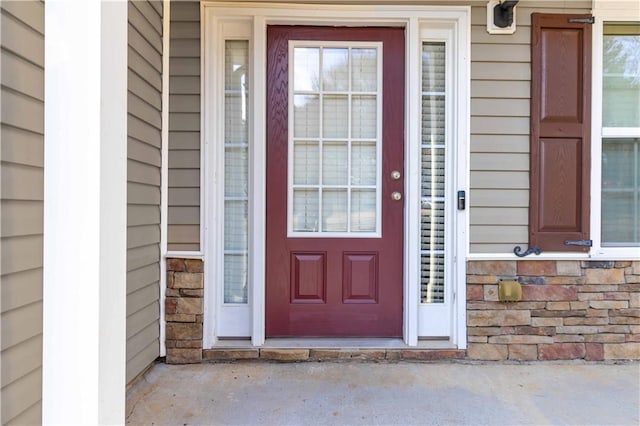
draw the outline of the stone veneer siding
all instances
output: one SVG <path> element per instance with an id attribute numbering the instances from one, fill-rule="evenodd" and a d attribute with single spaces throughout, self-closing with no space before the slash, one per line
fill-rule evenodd
<path id="1" fill-rule="evenodd" d="M 468 358 L 480 360 L 557 360 L 584 359 L 590 361 L 640 359 L 640 262 L 550 261 L 527 260 L 523 261 L 470 261 L 467 266 L 467 302 Z M 522 284 L 522 301 L 505 304 L 498 301 L 498 283 L 500 279 L 517 280 Z"/>
<path id="2" fill-rule="evenodd" d="M 166 331 L 166 362 L 170 364 L 198 363 L 202 361 L 203 329 L 203 300 L 204 292 L 203 261 L 194 259 L 167 259 L 167 283 L 165 307 Z"/>
<path id="3" fill-rule="evenodd" d="M 513 360 L 517 361 L 582 359 L 590 361 L 640 359 L 640 262 L 548 261 L 525 260 L 521 261 L 470 261 L 467 266 L 467 321 L 468 341 L 467 358 L 478 360 Z M 166 318 L 166 362 L 172 364 L 197 363 L 204 361 L 239 359 L 262 359 L 285 361 L 362 359 L 367 360 L 424 360 L 465 358 L 465 352 L 460 350 L 429 350 L 414 348 L 381 350 L 240 348 L 203 350 L 203 261 L 194 259 L 167 259 Z M 503 279 L 519 281 L 522 285 L 523 301 L 506 303 L 498 302 L 498 282 Z"/>

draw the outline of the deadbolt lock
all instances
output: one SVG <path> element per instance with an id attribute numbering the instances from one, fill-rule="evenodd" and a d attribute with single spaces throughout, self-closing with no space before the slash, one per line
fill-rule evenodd
<path id="1" fill-rule="evenodd" d="M 391 178 L 394 180 L 399 180 L 401 178 L 401 174 L 400 171 L 396 170 L 395 170 L 391 172 Z"/>

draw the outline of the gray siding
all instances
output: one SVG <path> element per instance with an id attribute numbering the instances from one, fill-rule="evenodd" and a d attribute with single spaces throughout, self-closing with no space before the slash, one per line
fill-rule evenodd
<path id="1" fill-rule="evenodd" d="M 471 83 L 470 232 L 471 253 L 510 253 L 515 245 L 526 245 L 528 240 L 529 164 L 530 43 L 531 12 L 556 13 L 589 13 L 592 1 L 565 1 L 559 2 L 524 0 L 517 5 L 517 32 L 512 35 L 491 35 L 486 32 L 486 3 L 472 7 L 471 50 Z"/>
<path id="2" fill-rule="evenodd" d="M 200 4 L 196 0 L 184 2 L 172 2 L 171 8 L 170 81 L 170 95 L 169 104 L 170 114 L 169 125 L 168 220 L 168 250 L 200 251 L 200 71 Z"/>
<path id="3" fill-rule="evenodd" d="M 472 253 L 510 253 L 515 245 L 527 244 L 528 237 L 529 147 L 530 57 L 530 33 L 531 13 L 589 13 L 592 2 L 588 0 L 560 1 L 538 0 L 522 0 L 517 7 L 517 32 L 512 35 L 491 35 L 486 32 L 486 1 L 417 1 L 409 3 L 430 5 L 445 4 L 472 5 L 471 48 L 471 68 L 470 217 L 470 249 Z M 200 49 L 199 6 L 197 2 L 177 2 L 172 5 L 170 117 L 169 194 L 169 250 L 199 250 L 199 173 Z M 360 1 L 342 2 L 335 0 L 328 3 L 364 3 Z M 375 3 L 396 3 L 389 1 L 379 1 Z"/>
<path id="4" fill-rule="evenodd" d="M 0 19 L 1 34 L 0 38 L 1 90 L 0 138 L 2 142 L 0 156 L 1 207 L 0 224 L 1 263 L 0 267 L 1 381 L 1 424 L 38 424 L 42 418 L 42 346 L 43 228 L 44 126 L 44 4 L 39 1 L 10 2 L 2 1 Z"/>
<path id="5" fill-rule="evenodd" d="M 160 245 L 161 155 L 162 67 L 162 1 L 128 1 L 128 136 L 127 199 L 127 314 L 126 381 L 130 382 L 159 356 L 159 311 Z"/>

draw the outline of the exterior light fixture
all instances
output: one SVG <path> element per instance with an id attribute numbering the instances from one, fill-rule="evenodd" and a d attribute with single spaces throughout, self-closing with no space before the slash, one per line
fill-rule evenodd
<path id="1" fill-rule="evenodd" d="M 491 34 L 513 34 L 516 30 L 516 16 L 515 7 L 519 0 L 490 0 L 487 4 L 487 31 Z"/>

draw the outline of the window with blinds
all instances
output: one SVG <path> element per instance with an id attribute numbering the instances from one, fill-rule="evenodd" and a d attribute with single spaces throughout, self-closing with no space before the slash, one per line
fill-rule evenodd
<path id="1" fill-rule="evenodd" d="M 443 303 L 445 284 L 445 187 L 446 165 L 445 112 L 445 42 L 423 42 L 422 47 L 422 71 L 421 154 L 421 253 L 421 303 Z"/>
<path id="2" fill-rule="evenodd" d="M 602 217 L 601 221 L 602 245 L 606 247 L 640 246 L 640 22 L 617 22 L 604 24 L 603 51 L 603 58 L 602 165 Z"/>
<path id="3" fill-rule="evenodd" d="M 293 47 L 290 57 L 293 83 L 291 93 L 289 152 L 294 154 L 290 156 L 289 195 L 289 228 L 291 236 L 299 235 L 310 236 L 314 234 L 345 233 L 354 234 L 379 233 L 380 199 L 379 185 L 380 123 L 381 60 L 378 46 L 333 44 L 311 45 L 307 44 Z"/>
<path id="4" fill-rule="evenodd" d="M 230 40 L 225 42 L 224 159 L 224 303 L 235 303 L 246 304 L 248 300 L 248 158 L 249 145 L 247 108 L 248 104 L 248 53 L 249 43 L 245 40 Z"/>

